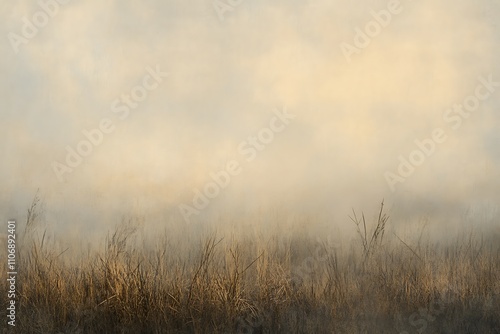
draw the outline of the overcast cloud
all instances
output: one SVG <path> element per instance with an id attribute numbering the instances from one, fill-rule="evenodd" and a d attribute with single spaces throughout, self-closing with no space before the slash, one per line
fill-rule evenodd
<path id="1" fill-rule="evenodd" d="M 443 117 L 446 111 L 474 93 L 481 77 L 500 82 L 499 60 L 500 31 L 496 25 L 500 16 L 500 5 L 490 0 L 401 1 L 401 13 L 393 15 L 390 23 L 348 62 L 340 47 L 342 43 L 354 44 L 355 30 L 373 20 L 371 11 L 387 10 L 389 1 L 284 1 L 243 0 L 220 18 L 211 1 L 149 0 L 145 1 L 75 0 L 59 5 L 58 11 L 38 33 L 15 51 L 9 33 L 22 35 L 23 17 L 31 18 L 42 9 L 34 0 L 1 3 L 0 106 L 1 123 L 0 208 L 4 220 L 10 217 L 21 219 L 38 187 L 45 203 L 45 220 L 69 231 L 80 231 L 115 222 L 123 215 L 142 215 L 155 222 L 172 217 L 183 223 L 178 204 L 192 204 L 195 189 L 202 189 L 210 179 L 210 173 L 222 170 L 231 159 L 241 162 L 242 170 L 195 219 L 207 219 L 214 214 L 235 213 L 245 214 L 260 210 L 283 210 L 291 215 L 309 214 L 343 222 L 352 207 L 370 211 L 384 198 L 400 222 L 424 217 L 456 219 L 469 208 L 498 213 L 500 174 L 500 86 L 455 130 Z M 431 138 L 434 128 L 444 129 L 447 138 L 404 183 L 398 182 L 393 192 L 384 175 L 397 172 L 400 154 L 406 159 L 417 146 L 413 141 Z M 85 138 L 81 131 L 97 128 L 103 118 L 109 118 L 115 127 L 81 164 L 59 181 L 53 162 L 65 163 L 68 146 L 74 148 Z M 238 145 L 268 125 L 275 112 L 284 108 L 295 117 L 251 163 L 238 152 Z M 148 67 L 169 73 L 124 120 L 111 110 L 112 102 L 142 83 Z"/>

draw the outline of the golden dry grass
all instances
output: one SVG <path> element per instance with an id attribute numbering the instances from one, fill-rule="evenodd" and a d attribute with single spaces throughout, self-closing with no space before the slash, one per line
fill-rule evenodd
<path id="1" fill-rule="evenodd" d="M 269 236 L 266 242 L 249 238 L 224 238 L 212 233 L 196 244 L 189 245 L 188 251 L 179 252 L 180 245 L 167 238 L 160 242 L 143 243 L 135 238 L 136 228 L 129 224 L 121 224 L 104 242 L 101 248 L 84 252 L 76 259 L 53 244 L 47 244 L 46 237 L 28 233 L 20 251 L 18 285 L 19 304 L 17 332 L 21 333 L 500 333 L 500 247 L 498 243 L 487 242 L 472 234 L 464 235 L 451 244 L 443 245 L 421 241 L 410 243 L 393 236 L 384 236 L 386 220 L 382 210 L 372 230 L 360 216 L 353 217 L 360 238 L 346 249 L 325 240 L 321 242 L 303 235 Z M 6 289 L 6 280 L 2 278 L 2 286 Z"/>

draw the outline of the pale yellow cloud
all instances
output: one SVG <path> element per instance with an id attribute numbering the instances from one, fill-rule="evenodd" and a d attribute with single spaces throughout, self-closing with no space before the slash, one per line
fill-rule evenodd
<path id="1" fill-rule="evenodd" d="M 401 1 L 404 9 L 349 63 L 340 50 L 340 43 L 353 43 L 356 27 L 364 27 L 372 18 L 370 11 L 386 9 L 387 1 L 341 2 L 242 2 L 221 22 L 209 1 L 182 2 L 74 1 L 60 8 L 58 13 L 27 45 L 21 45 L 19 54 L 1 54 L 4 123 L 0 127 L 11 138 L 2 150 L 8 153 L 9 165 L 0 169 L 2 183 L 8 192 L 31 193 L 35 187 L 42 187 L 56 214 L 61 207 L 90 205 L 88 211 L 105 212 L 107 207 L 127 209 L 135 200 L 137 207 L 177 212 L 176 203 L 192 200 L 193 188 L 201 188 L 210 180 L 209 174 L 222 168 L 231 158 L 243 162 L 243 171 L 216 201 L 211 210 L 268 205 L 289 200 L 291 212 L 300 205 L 304 210 L 334 202 L 341 213 L 354 204 L 362 206 L 385 197 L 397 202 L 399 196 L 390 192 L 383 173 L 398 168 L 398 155 L 408 156 L 415 147 L 414 140 L 427 138 L 437 126 L 445 129 L 450 138 L 400 188 L 401 193 L 428 195 L 436 201 L 467 203 L 469 191 L 494 197 L 500 156 L 493 148 L 498 92 L 455 132 L 443 120 L 443 111 L 473 93 L 480 75 L 499 74 L 494 65 L 498 49 L 498 34 L 487 20 L 481 6 L 487 2 L 457 1 L 431 2 Z M 74 147 L 83 139 L 82 130 L 94 128 L 107 116 L 117 128 L 60 184 L 52 169 L 52 161 L 65 161 L 67 145 Z M 298 117 L 251 163 L 245 164 L 236 147 L 267 125 L 274 109 L 285 106 Z M 109 109 L 113 101 L 142 82 L 147 67 L 158 67 L 171 74 L 123 121 Z M 30 16 L 40 8 L 30 1 L 0 7 L 7 26 L 2 33 L 21 30 L 23 15 Z M 8 208 L 21 207 L 27 203 L 8 203 Z M 6 51 L 11 51 L 8 39 L 3 40 Z M 466 165 L 465 160 L 481 162 Z M 94 200 L 98 193 L 102 200 Z"/>

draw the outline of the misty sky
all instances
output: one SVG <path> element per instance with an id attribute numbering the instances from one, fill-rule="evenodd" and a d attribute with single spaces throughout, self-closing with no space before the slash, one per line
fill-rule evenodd
<path id="1" fill-rule="evenodd" d="M 500 46 L 500 3 L 490 0 L 400 1 L 399 12 L 370 39 L 370 44 L 347 58 L 340 47 L 344 42 L 355 47 L 356 27 L 363 29 L 374 18 L 372 12 L 387 11 L 389 1 L 292 0 L 192 1 L 170 0 L 162 1 L 74 0 L 58 5 L 57 12 L 30 38 L 23 37 L 24 17 L 32 23 L 34 15 L 42 10 L 38 2 L 28 0 L 1 3 L 0 108 L 2 137 L 0 175 L 2 217 L 24 219 L 25 210 L 38 189 L 45 205 L 44 220 L 73 232 L 117 222 L 123 215 L 139 215 L 155 221 L 172 218 L 184 223 L 178 205 L 192 205 L 195 189 L 203 190 L 212 173 L 224 170 L 229 161 L 236 160 L 242 169 L 193 220 L 233 214 L 245 215 L 263 210 L 281 210 L 292 215 L 313 215 L 344 221 L 353 207 L 371 212 L 383 198 L 401 222 L 424 216 L 455 219 L 470 209 L 477 224 L 498 214 L 500 175 L 500 84 L 466 118 L 447 111 L 474 94 L 481 78 L 500 82 L 498 63 Z M 407 159 L 417 147 L 414 140 L 430 139 L 435 128 L 443 129 L 446 138 L 405 181 L 390 187 L 386 179 L 387 172 L 398 174 L 399 155 Z M 53 163 L 65 164 L 68 146 L 74 150 L 85 137 L 82 131 L 96 129 L 104 118 L 114 127 L 79 165 L 59 179 Z M 269 125 L 278 109 L 296 116 L 249 162 L 237 147 Z M 148 74 L 147 84 L 154 87 L 132 109 L 121 98 L 143 83 Z M 158 69 L 163 73 L 156 82 L 150 72 Z M 232 8 L 220 13 L 221 3 Z"/>

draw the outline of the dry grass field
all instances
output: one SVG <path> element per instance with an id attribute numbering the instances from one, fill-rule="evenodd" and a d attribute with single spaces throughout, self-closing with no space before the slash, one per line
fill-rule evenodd
<path id="1" fill-rule="evenodd" d="M 445 244 L 432 243 L 421 238 L 414 242 L 408 242 L 395 235 L 386 233 L 388 218 L 381 209 L 377 219 L 369 222 L 362 216 L 352 216 L 352 226 L 358 237 L 345 248 L 328 241 L 297 234 L 288 235 L 278 234 L 259 240 L 249 237 L 226 237 L 213 233 L 201 238 L 199 242 L 186 245 L 166 237 L 151 241 L 141 240 L 133 224 L 121 224 L 97 247 L 80 252 L 78 257 L 48 241 L 44 234 L 30 233 L 35 217 L 29 218 L 19 255 L 18 297 L 19 306 L 16 332 L 21 333 L 500 333 L 500 240 L 486 240 L 480 235 L 458 233 L 454 242 Z M 6 290 L 6 280 L 2 278 L 2 285 Z"/>

